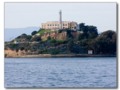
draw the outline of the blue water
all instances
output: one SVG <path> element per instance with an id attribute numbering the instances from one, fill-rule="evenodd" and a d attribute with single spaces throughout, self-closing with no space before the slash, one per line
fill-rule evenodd
<path id="1" fill-rule="evenodd" d="M 55 87 L 73 87 L 80 88 L 78 87 L 85 88 L 102 88 L 106 87 L 108 88 L 112 87 L 115 88 L 117 84 L 116 79 L 116 58 L 114 57 L 95 58 L 90 57 L 92 58 L 5 58 L 5 87 L 35 87 L 39 88 L 46 87 L 44 88 Z"/>

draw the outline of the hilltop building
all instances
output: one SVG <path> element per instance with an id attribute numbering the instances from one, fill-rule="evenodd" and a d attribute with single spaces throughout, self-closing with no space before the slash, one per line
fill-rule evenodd
<path id="1" fill-rule="evenodd" d="M 44 29 L 57 30 L 69 28 L 69 29 L 76 30 L 78 29 L 78 25 L 77 22 L 73 21 L 62 21 L 62 11 L 59 12 L 59 18 L 60 16 L 59 21 L 49 21 L 45 23 L 44 24 L 43 22 L 41 27 Z"/>

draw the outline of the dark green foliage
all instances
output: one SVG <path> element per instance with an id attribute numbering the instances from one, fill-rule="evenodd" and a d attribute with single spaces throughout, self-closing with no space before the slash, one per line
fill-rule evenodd
<path id="1" fill-rule="evenodd" d="M 67 34 L 67 38 L 73 38 L 72 32 L 74 31 L 67 29 L 66 30 Z"/>
<path id="2" fill-rule="evenodd" d="M 51 50 L 50 54 L 56 55 L 54 54 L 59 54 L 59 50 L 58 49 L 54 49 L 52 50 Z"/>
<path id="3" fill-rule="evenodd" d="M 98 35 L 97 29 L 98 28 L 94 26 L 90 26 L 83 24 L 85 23 L 80 23 L 82 24 L 79 24 L 80 29 L 78 31 L 74 31 L 69 29 L 63 29 L 58 31 L 58 33 L 66 32 L 67 33 L 66 40 L 59 40 L 52 38 L 49 36 L 46 41 L 42 41 L 40 36 L 46 32 L 53 33 L 49 30 L 48 30 L 41 29 L 37 32 L 41 35 L 37 36 L 36 35 L 37 31 L 32 32 L 32 35 L 35 35 L 33 36 L 24 34 L 21 35 L 16 38 L 11 42 L 5 42 L 5 49 L 7 49 L 9 48 L 16 51 L 17 53 L 20 50 L 25 50 L 27 52 L 29 50 L 30 50 L 32 54 L 72 54 L 87 54 L 87 51 L 92 49 L 95 55 L 96 54 L 116 54 L 116 32 L 109 30 Z M 16 44 L 12 43 L 15 41 L 19 42 Z M 74 36 L 77 35 L 77 37 Z"/>
<path id="4" fill-rule="evenodd" d="M 48 36 L 47 40 L 51 40 L 51 38 L 52 37 Z"/>
<path id="5" fill-rule="evenodd" d="M 69 39 L 68 44 L 68 50 L 70 51 L 74 50 L 72 48 L 74 44 L 73 40 L 71 39 Z"/>
<path id="6" fill-rule="evenodd" d="M 39 32 L 44 30 L 46 29 L 41 28 L 37 31 Z"/>
<path id="7" fill-rule="evenodd" d="M 90 39 L 95 38 L 98 36 L 97 27 L 93 26 L 87 26 L 88 28 L 88 33 L 87 31 L 88 35 L 88 36 Z"/>
<path id="8" fill-rule="evenodd" d="M 24 49 L 24 47 L 21 47 L 20 50 L 23 51 Z"/>
<path id="9" fill-rule="evenodd" d="M 5 45 L 6 50 L 8 48 L 10 48 L 12 50 L 14 50 L 19 49 L 19 45 L 17 44 L 9 44 Z"/>
<path id="10" fill-rule="evenodd" d="M 88 44 L 89 40 L 87 39 L 83 39 L 85 40 L 81 40 L 79 43 L 80 46 L 86 47 L 90 46 Z"/>
<path id="11" fill-rule="evenodd" d="M 82 33 L 80 33 L 78 37 L 78 39 L 79 41 L 83 39 L 84 39 L 84 34 Z"/>
<path id="12" fill-rule="evenodd" d="M 72 40 L 71 39 L 68 43 L 68 50 L 72 53 L 79 54 L 83 54 L 87 53 L 87 48 L 84 48 L 86 47 L 79 44 L 77 44 Z"/>
<path id="13" fill-rule="evenodd" d="M 83 31 L 85 27 L 85 23 L 80 23 L 79 26 L 79 30 L 82 31 Z"/>
<path id="14" fill-rule="evenodd" d="M 33 35 L 37 34 L 37 31 L 34 31 L 30 34 Z"/>
<path id="15" fill-rule="evenodd" d="M 51 39 L 50 42 L 52 43 L 56 43 L 56 40 L 55 39 Z"/>
<path id="16" fill-rule="evenodd" d="M 111 30 L 104 32 L 99 35 L 96 39 L 92 41 L 90 46 L 92 47 L 90 48 L 93 48 L 96 54 L 116 54 L 116 33 L 113 31 L 109 31 Z"/>
<path id="17" fill-rule="evenodd" d="M 31 40 L 32 36 L 31 35 L 27 35 L 26 39 L 29 40 Z"/>
<path id="18" fill-rule="evenodd" d="M 58 33 L 60 33 L 65 30 L 59 30 Z"/>
<path id="19" fill-rule="evenodd" d="M 66 44 L 68 42 L 64 40 L 56 40 L 57 45 L 64 44 Z"/>
<path id="20" fill-rule="evenodd" d="M 12 43 L 15 39 L 17 42 L 29 42 L 31 40 L 32 36 L 30 35 L 23 34 L 19 36 L 13 40 L 12 39 Z"/>
<path id="21" fill-rule="evenodd" d="M 23 37 L 28 35 L 24 33 L 20 36 L 24 36 Z"/>
<path id="22" fill-rule="evenodd" d="M 93 26 L 89 26 L 84 24 L 85 23 L 80 23 L 79 25 L 80 29 L 78 30 L 83 32 L 84 33 L 80 33 L 78 37 L 78 40 L 87 39 L 92 39 L 97 37 L 98 36 L 97 27 Z"/>
<path id="23" fill-rule="evenodd" d="M 41 37 L 39 36 L 35 36 L 30 40 L 33 41 L 40 42 L 41 41 Z"/>
<path id="24" fill-rule="evenodd" d="M 25 38 L 28 36 L 25 34 L 23 34 L 19 36 L 15 39 Z"/>

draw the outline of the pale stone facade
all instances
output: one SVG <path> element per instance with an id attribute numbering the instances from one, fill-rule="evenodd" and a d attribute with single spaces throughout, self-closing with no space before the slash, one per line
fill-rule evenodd
<path id="1" fill-rule="evenodd" d="M 50 22 L 42 23 L 42 26 L 40 26 L 44 29 L 57 30 L 59 30 L 61 25 L 60 26 L 60 22 L 58 21 L 48 21 Z M 78 24 L 77 23 L 72 21 L 73 22 L 67 21 L 62 21 L 62 29 L 64 29 L 68 28 L 73 30 L 77 30 L 78 28 Z"/>

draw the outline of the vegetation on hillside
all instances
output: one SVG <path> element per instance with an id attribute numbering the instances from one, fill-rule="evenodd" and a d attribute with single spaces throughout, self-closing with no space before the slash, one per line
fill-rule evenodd
<path id="1" fill-rule="evenodd" d="M 57 31 L 54 31 L 41 29 L 37 31 L 33 31 L 30 35 L 23 34 L 17 37 L 13 40 L 5 43 L 5 49 L 11 48 L 10 49 L 18 51 L 19 50 L 24 50 L 30 54 L 87 54 L 88 50 L 93 50 L 93 53 L 96 54 L 116 54 L 116 32 L 111 30 L 108 30 L 99 34 L 98 35 L 97 27 L 88 25 L 83 24 L 85 23 L 80 23 L 79 25 L 80 29 L 76 31 L 70 30 L 71 29 L 66 29 L 58 30 L 57 35 L 61 34 L 61 33 L 66 32 L 66 38 L 62 40 L 56 39 L 50 36 L 48 36 L 46 40 L 42 40 L 42 35 L 44 35 L 46 33 L 52 33 Z M 14 43 L 15 41 L 19 43 Z M 57 37 L 59 36 L 55 36 Z M 61 37 L 63 37 L 62 35 Z"/>
<path id="2" fill-rule="evenodd" d="M 54 31 L 42 29 L 39 29 L 37 33 L 41 35 L 46 34 L 44 33 L 49 33 L 54 32 Z"/>

